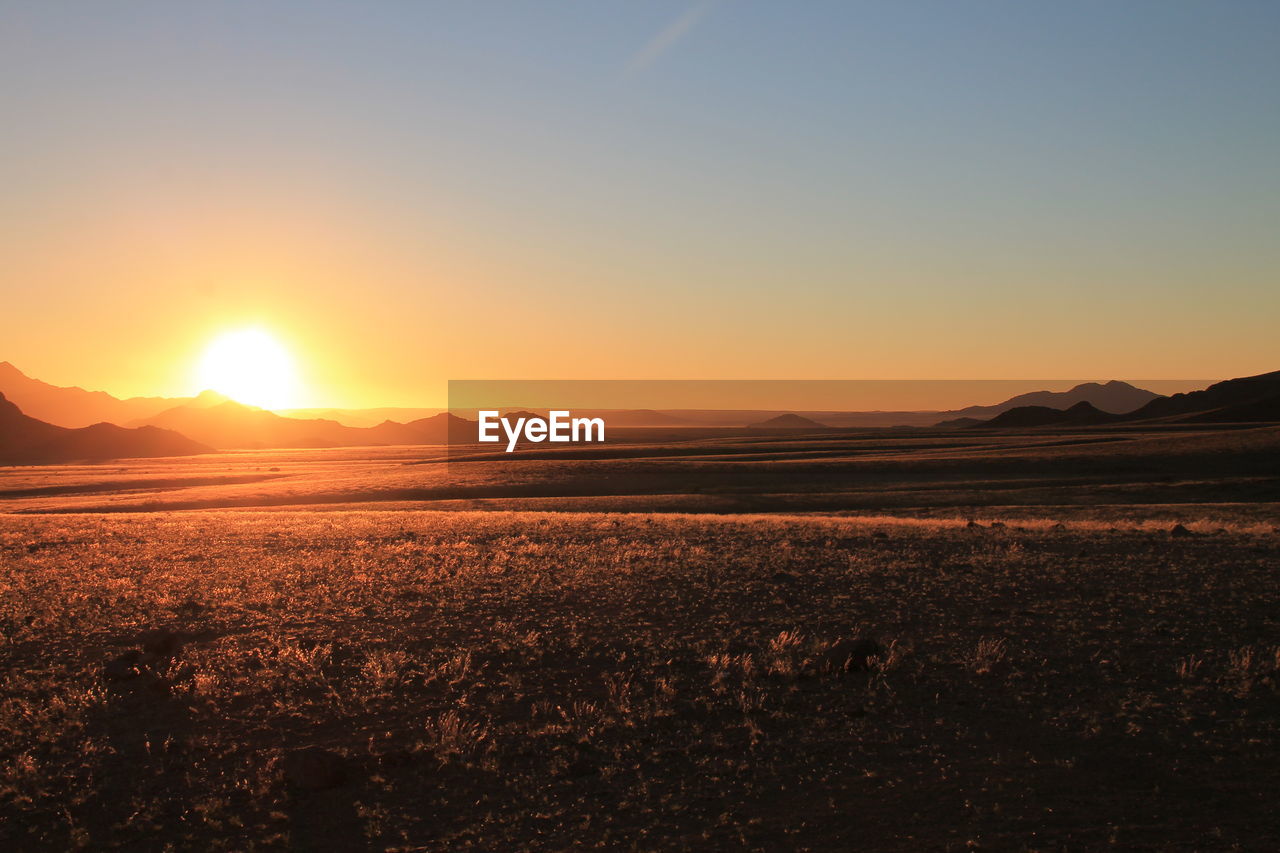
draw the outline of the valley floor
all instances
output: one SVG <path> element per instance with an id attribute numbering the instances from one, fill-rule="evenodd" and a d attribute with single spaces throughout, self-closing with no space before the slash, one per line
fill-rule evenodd
<path id="1" fill-rule="evenodd" d="M 647 440 L 505 453 L 465 445 L 248 451 L 79 465 L 0 467 L 0 513 L 124 512 L 240 508 L 384 508 L 721 513 L 970 513 L 990 507 L 1219 506 L 1232 513 L 1249 506 L 1280 505 L 1280 425 L 1239 427 L 1100 428 L 998 432 L 877 430 L 815 435 L 733 435 L 675 440 L 671 431 L 654 431 Z"/>
<path id="2" fill-rule="evenodd" d="M 1009 510 L 955 518 L 494 512 L 292 511 L 7 515 L 0 522 L 0 841 L 6 850 L 126 849 L 723 849 L 1266 850 L 1280 847 L 1274 791 L 1280 788 L 1280 555 L 1275 524 L 1249 505 Z"/>

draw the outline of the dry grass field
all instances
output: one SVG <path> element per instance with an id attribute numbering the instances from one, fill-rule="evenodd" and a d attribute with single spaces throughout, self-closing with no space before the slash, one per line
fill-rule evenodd
<path id="1" fill-rule="evenodd" d="M 508 456 L 464 448 L 408 447 L 246 452 L 0 471 L 0 850 L 444 850 L 467 849 L 1278 850 L 1274 791 L 1280 788 L 1280 533 L 1280 427 L 1246 429 L 1072 430 L 1011 433 L 876 431 L 813 436 L 641 433 L 607 448 L 568 448 Z"/>
<path id="2" fill-rule="evenodd" d="M 1280 847 L 1274 792 L 1280 788 L 1280 551 L 1274 524 L 1220 506 L 1213 515 L 1193 510 L 1175 534 L 1167 517 L 1114 511 L 965 520 L 859 517 L 369 511 L 10 515 L 0 522 L 0 847 L 11 850 L 140 849 L 458 850 L 485 849 L 1265 850 Z"/>

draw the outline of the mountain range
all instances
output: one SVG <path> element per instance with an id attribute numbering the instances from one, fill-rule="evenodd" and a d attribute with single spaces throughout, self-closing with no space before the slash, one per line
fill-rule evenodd
<path id="1" fill-rule="evenodd" d="M 198 401 L 174 407 L 130 424 L 134 426 L 154 426 L 176 431 L 217 449 L 254 449 L 288 447 L 310 447 L 444 444 L 453 441 L 473 441 L 476 435 L 475 422 L 459 418 L 447 412 L 405 423 L 389 421 L 367 428 L 346 426 L 333 420 L 318 418 L 304 419 L 284 417 L 273 412 L 228 400 L 211 406 L 200 405 Z"/>
<path id="2" fill-rule="evenodd" d="M 374 427 L 386 421 L 406 423 L 436 415 L 445 411 L 439 408 L 387 407 L 363 409 L 331 408 L 304 408 L 275 410 L 277 414 L 294 419 L 322 419 L 336 421 L 344 426 L 359 427 Z"/>
<path id="3" fill-rule="evenodd" d="M 1174 419 L 1192 422 L 1244 422 L 1280 420 L 1280 370 L 1269 373 L 1223 381 L 1210 386 L 1204 390 L 1178 394 L 1154 400 L 1126 417 L 1133 420 Z"/>
<path id="4" fill-rule="evenodd" d="M 1104 412 L 1087 401 L 1082 401 L 1062 410 L 1044 406 L 1020 406 L 1005 411 L 986 421 L 962 420 L 958 425 L 970 427 L 997 428 L 1030 428 L 1044 426 L 1088 426 L 1114 422 L 1123 418 L 1122 416 Z"/>
<path id="5" fill-rule="evenodd" d="M 1245 423 L 1280 421 L 1280 371 L 1228 380 L 1214 384 L 1203 390 L 1158 397 L 1127 413 L 1111 414 L 1083 401 L 1063 409 L 1043 406 L 1019 406 L 1005 411 L 986 421 L 965 420 L 948 422 L 954 426 L 997 428 L 1022 428 L 1044 426 L 1079 426 L 1115 423 Z"/>
<path id="6" fill-rule="evenodd" d="M 748 429 L 759 430 L 819 430 L 830 429 L 827 425 L 807 417 L 792 413 L 784 414 L 756 423 L 748 425 Z"/>
<path id="7" fill-rule="evenodd" d="M 140 419 L 144 419 L 172 407 L 195 402 L 196 398 L 139 397 L 120 399 L 101 391 L 89 391 L 79 387 L 60 387 L 29 377 L 8 361 L 0 363 L 0 392 L 26 415 L 62 427 L 77 428 L 105 422 L 121 425 Z"/>
<path id="8" fill-rule="evenodd" d="M 1064 392 L 1037 391 L 1018 395 L 998 404 L 985 406 L 974 406 L 943 413 L 942 420 L 955 420 L 968 418 L 980 420 L 996 417 L 1004 412 L 1023 407 L 1038 407 L 1053 410 L 1067 410 L 1080 403 L 1086 403 L 1103 413 L 1120 414 L 1132 412 L 1157 399 L 1161 396 L 1122 381 L 1114 380 L 1104 383 L 1090 382 L 1080 384 Z"/>
<path id="9" fill-rule="evenodd" d="M 0 464 L 9 459 L 56 460 L 186 454 L 217 450 L 378 445 L 431 445 L 475 441 L 477 422 L 443 412 L 402 422 L 389 419 L 374 422 L 377 415 L 389 412 L 405 415 L 434 410 L 412 409 L 368 410 L 303 410 L 282 414 L 241 404 L 211 391 L 184 398 L 155 397 L 119 399 L 100 391 L 59 387 L 28 377 L 7 361 L 0 364 L 0 399 L 4 400 L 5 431 L 0 434 Z M 1020 428 L 1057 425 L 1083 426 L 1128 421 L 1214 422 L 1280 420 L 1280 372 L 1220 382 L 1203 390 L 1165 397 L 1121 381 L 1083 383 L 1063 392 L 1041 391 L 1018 395 L 998 404 L 977 406 L 946 412 L 794 412 L 691 410 L 613 410 L 602 412 L 610 426 L 729 427 L 769 430 L 813 430 L 896 425 L 957 427 Z M 347 422 L 335 418 L 291 416 L 316 411 L 333 412 Z"/>
<path id="10" fill-rule="evenodd" d="M 74 429 L 51 424 L 24 414 L 19 407 L 0 393 L 0 465 L 50 464 L 89 461 L 99 461 L 116 458 L 181 456 L 212 452 L 213 448 L 199 443 L 177 432 L 152 426 L 131 429 L 104 422 Z"/>

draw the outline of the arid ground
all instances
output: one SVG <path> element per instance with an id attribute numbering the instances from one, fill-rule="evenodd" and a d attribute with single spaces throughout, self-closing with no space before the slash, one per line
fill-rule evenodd
<path id="1" fill-rule="evenodd" d="M 1280 601 L 1275 428 L 1214 431 L 727 440 L 647 445 L 623 458 L 449 459 L 420 448 L 249 453 L 0 472 L 0 847 L 7 849 L 447 850 L 468 849 L 1270 850 L 1280 848 Z"/>

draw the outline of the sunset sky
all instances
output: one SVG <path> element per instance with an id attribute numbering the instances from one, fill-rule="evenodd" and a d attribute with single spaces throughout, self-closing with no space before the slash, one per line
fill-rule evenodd
<path id="1" fill-rule="evenodd" d="M 37 2 L 0 2 L 0 110 L 6 118 L 0 167 L 0 356 L 40 379 L 129 395 L 193 393 L 209 342 L 233 329 L 265 329 L 290 352 L 302 380 L 298 405 L 441 405 L 448 378 L 1223 378 L 1280 369 L 1280 4 L 1273 2 L 613 2 Z"/>

